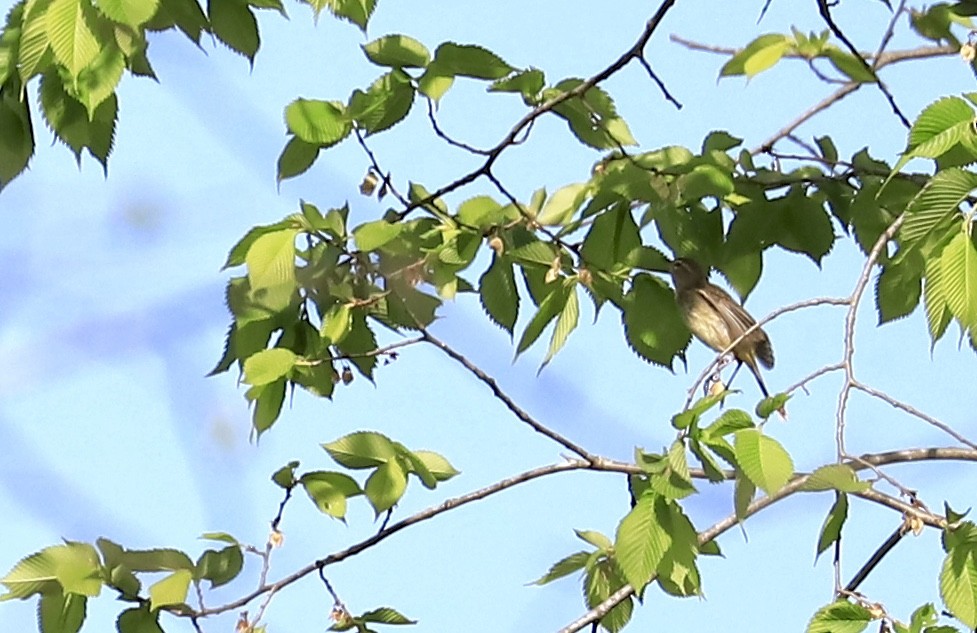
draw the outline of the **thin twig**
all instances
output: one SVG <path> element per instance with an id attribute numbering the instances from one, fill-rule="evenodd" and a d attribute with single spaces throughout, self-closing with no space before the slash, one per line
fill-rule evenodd
<path id="1" fill-rule="evenodd" d="M 644 29 L 632 46 L 605 68 L 573 88 L 549 99 L 524 115 L 494 147 L 489 150 L 485 161 L 481 166 L 448 184 L 443 186 L 425 198 L 406 205 L 397 215 L 398 219 L 402 219 L 415 209 L 423 206 L 488 174 L 494 164 L 506 149 L 514 144 L 523 132 L 537 119 L 566 101 L 583 96 L 588 91 L 619 71 L 633 60 L 641 57 L 648 42 L 676 0 L 664 0 L 656 12 L 646 23 Z"/>
<path id="2" fill-rule="evenodd" d="M 853 82 L 845 85 L 835 91 L 830 95 L 814 105 L 779 130 L 750 152 L 754 155 L 767 151 L 779 140 L 790 134 L 801 125 L 813 117 L 860 88 L 862 84 Z"/>
<path id="3" fill-rule="evenodd" d="M 436 135 L 450 145 L 464 150 L 472 154 L 485 156 L 489 154 L 489 150 L 480 149 L 460 141 L 454 139 L 445 133 L 438 123 L 435 113 L 434 100 L 427 96 L 427 108 L 429 120 Z"/>
<path id="4" fill-rule="evenodd" d="M 421 329 L 422 334 L 426 340 L 463 366 L 490 389 L 495 397 L 502 402 L 511 413 L 534 430 L 556 442 L 585 460 L 590 461 L 594 460 L 595 456 L 581 446 L 537 421 L 504 392 L 493 377 L 487 374 L 464 356 L 433 335 L 426 329 Z"/>
<path id="5" fill-rule="evenodd" d="M 649 62 L 642 55 L 637 58 L 649 76 L 658 86 L 667 100 L 673 104 L 679 111 L 684 106 L 670 93 L 664 83 L 652 69 Z"/>
<path id="6" fill-rule="evenodd" d="M 875 54 L 875 60 L 873 64 L 873 69 L 878 69 L 882 60 L 882 55 L 893 37 L 896 24 L 903 13 L 905 9 L 906 0 L 901 0 L 897 8 L 894 12 L 880 41 L 879 46 Z"/>
<path id="7" fill-rule="evenodd" d="M 889 103 L 892 109 L 905 128 L 910 128 L 911 124 L 895 102 L 895 98 L 878 75 L 874 66 L 870 65 L 834 21 L 830 13 L 830 0 L 817 0 L 819 12 L 831 31 L 849 50 L 859 62 L 875 79 L 878 87 Z"/>
<path id="8" fill-rule="evenodd" d="M 388 191 L 390 191 L 401 204 L 406 205 L 410 204 L 407 198 L 400 193 L 388 177 L 382 176 L 385 173 L 379 163 L 374 153 L 367 144 L 365 139 L 360 129 L 356 126 L 354 130 L 357 140 L 369 159 L 373 170 L 383 178 Z"/>
<path id="9" fill-rule="evenodd" d="M 330 360 L 338 360 L 377 356 L 390 354 L 395 350 L 425 341 L 423 337 L 416 337 L 407 339 L 382 347 L 362 353 L 356 353 L 333 356 Z"/>
<path id="10" fill-rule="evenodd" d="M 948 425 L 929 415 L 907 404 L 900 401 L 885 393 L 875 389 L 856 380 L 853 380 L 852 387 L 881 400 L 892 406 L 920 419 L 946 433 L 962 444 L 971 448 L 977 449 L 977 444 L 971 441 Z"/>
<path id="11" fill-rule="evenodd" d="M 593 470 L 612 471 L 618 470 L 614 464 L 606 461 L 598 460 L 594 463 L 578 460 L 571 460 L 533 469 L 499 481 L 491 485 L 467 494 L 447 500 L 440 504 L 414 514 L 391 525 L 384 530 L 342 550 L 315 561 L 273 583 L 264 583 L 248 594 L 229 603 L 197 612 L 186 613 L 182 612 L 176 615 L 203 617 L 214 615 L 241 608 L 256 598 L 272 590 L 277 591 L 324 567 L 350 558 L 366 550 L 396 533 L 406 528 L 467 504 L 490 496 L 520 484 L 546 476 L 568 471 L 589 469 Z"/>
<path id="12" fill-rule="evenodd" d="M 850 391 L 855 381 L 853 365 L 854 347 L 854 332 L 857 309 L 877 260 L 882 251 L 898 230 L 902 223 L 905 214 L 901 214 L 879 236 L 868 255 L 853 291 L 849 298 L 849 305 L 845 320 L 843 344 L 843 355 L 842 362 L 844 366 L 845 380 L 839 393 L 836 415 L 836 447 L 838 460 L 841 461 L 846 455 L 844 436 L 846 407 L 850 395 Z"/>

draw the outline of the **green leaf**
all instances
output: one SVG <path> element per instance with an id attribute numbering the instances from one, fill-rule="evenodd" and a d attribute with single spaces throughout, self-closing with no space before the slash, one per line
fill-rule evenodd
<path id="1" fill-rule="evenodd" d="M 48 36 L 51 48 L 57 60 L 73 77 L 77 77 L 85 67 L 94 61 L 99 52 L 101 44 L 93 31 L 98 19 L 87 0 L 52 0 L 45 15 Z"/>
<path id="2" fill-rule="evenodd" d="M 742 138 L 736 137 L 723 130 L 717 130 L 709 133 L 703 142 L 702 149 L 702 154 L 708 154 L 713 151 L 725 152 L 741 145 L 743 140 Z"/>
<path id="3" fill-rule="evenodd" d="M 252 355 L 245 359 L 243 369 L 245 382 L 255 386 L 265 385 L 287 376 L 295 366 L 299 357 L 291 350 L 283 348 L 273 348 L 264 350 Z"/>
<path id="4" fill-rule="evenodd" d="M 115 21 L 133 27 L 138 27 L 151 19 L 159 7 L 159 0 L 95 0 L 95 6 L 106 16 Z"/>
<path id="5" fill-rule="evenodd" d="M 879 80 L 862 59 L 856 57 L 851 54 L 830 46 L 823 52 L 835 68 L 852 81 L 859 83 L 874 83 Z"/>
<path id="6" fill-rule="evenodd" d="M 447 481 L 457 475 L 461 471 L 456 470 L 444 456 L 432 451 L 419 450 L 409 453 L 427 469 L 437 482 Z"/>
<path id="7" fill-rule="evenodd" d="M 947 228 L 947 222 L 959 215 L 959 206 L 977 186 L 977 174 L 957 168 L 952 168 L 937 173 L 908 207 L 905 221 L 899 231 L 899 235 L 904 247 L 914 246 Z"/>
<path id="8" fill-rule="evenodd" d="M 977 328 L 977 249 L 968 234 L 958 230 L 944 248 L 940 257 L 943 288 L 945 292 L 946 305 L 953 317 L 957 319 L 964 329 Z"/>
<path id="9" fill-rule="evenodd" d="M 924 301 L 930 335 L 933 344 L 943 336 L 951 319 L 951 314 L 947 304 L 947 292 L 942 267 L 942 258 L 933 257 L 926 260 L 925 267 Z"/>
<path id="10" fill-rule="evenodd" d="M 528 349 L 539 337 L 550 322 L 563 312 L 571 294 L 575 294 L 570 287 L 561 282 L 552 282 L 558 284 L 557 288 L 550 292 L 541 303 L 537 311 L 524 330 L 517 347 L 516 356 Z"/>
<path id="11" fill-rule="evenodd" d="M 323 339 L 327 339 L 329 343 L 334 345 L 339 343 L 351 332 L 353 323 L 352 314 L 352 307 L 348 304 L 336 304 L 323 316 L 321 332 Z"/>
<path id="12" fill-rule="evenodd" d="M 416 624 L 417 620 L 411 620 L 394 609 L 389 607 L 381 607 L 364 613 L 355 619 L 364 622 L 372 622 L 393 625 L 403 625 Z"/>
<path id="13" fill-rule="evenodd" d="M 304 0 L 314 7 L 317 16 L 323 6 L 327 7 L 335 16 L 348 21 L 358 26 L 361 30 L 365 32 L 369 20 L 372 15 L 378 0 Z"/>
<path id="14" fill-rule="evenodd" d="M 426 67 L 430 60 L 430 54 L 427 48 L 417 40 L 406 35 L 392 34 L 377 39 L 362 46 L 365 54 L 376 65 L 398 68 L 411 67 Z"/>
<path id="15" fill-rule="evenodd" d="M 192 578 L 191 570 L 178 570 L 151 585 L 148 590 L 150 598 L 150 608 L 156 610 L 165 606 L 181 604 L 185 603 Z"/>
<path id="16" fill-rule="evenodd" d="M 19 2 L 13 5 L 7 14 L 5 26 L 0 32 L 0 86 L 4 85 L 10 76 L 15 76 L 18 60 L 22 34 L 25 9 L 25 3 Z"/>
<path id="17" fill-rule="evenodd" d="M 815 140 L 823 158 L 829 163 L 834 165 L 838 160 L 838 151 L 833 141 L 830 136 L 824 135 L 826 136 L 816 137 Z"/>
<path id="18" fill-rule="evenodd" d="M 615 149 L 621 146 L 632 146 L 637 144 L 627 124 L 617 113 L 614 103 L 609 94 L 599 87 L 590 87 L 583 95 L 565 100 L 553 107 L 553 113 L 566 120 L 572 132 L 582 143 L 597 149 Z M 565 93 L 578 89 L 584 82 L 580 79 L 573 78 L 561 81 L 554 87 L 543 92 L 543 97 L 547 100 L 554 99 Z"/>
<path id="19" fill-rule="evenodd" d="M 684 200 L 688 202 L 711 196 L 720 199 L 734 192 L 734 183 L 729 172 L 709 164 L 701 164 L 695 166 L 691 171 L 681 176 L 676 182 Z"/>
<path id="20" fill-rule="evenodd" d="M 557 257 L 557 252 L 551 244 L 537 240 L 533 240 L 512 250 L 509 254 L 512 258 L 520 262 L 536 264 L 549 267 Z"/>
<path id="21" fill-rule="evenodd" d="M 317 144 L 308 143 L 297 137 L 292 137 L 286 144 L 278 160 L 277 167 L 277 178 L 279 182 L 300 175 L 309 169 L 318 156 L 321 147 Z"/>
<path id="22" fill-rule="evenodd" d="M 492 263 L 479 280 L 479 296 L 481 304 L 486 313 L 492 321 L 503 328 L 512 336 L 514 326 L 518 317 L 520 300 L 515 282 L 512 264 L 506 258 L 494 255 Z"/>
<path id="23" fill-rule="evenodd" d="M 310 498 L 321 512 L 338 519 L 344 519 L 346 512 L 348 498 L 364 493 L 355 480 L 342 473 L 323 471 L 315 471 L 303 474 L 299 481 Z"/>
<path id="24" fill-rule="evenodd" d="M 246 57 L 253 64 L 255 55 L 260 45 L 260 39 L 257 22 L 252 9 L 245 0 L 208 0 L 207 4 L 211 27 L 215 36 L 232 50 Z"/>
<path id="25" fill-rule="evenodd" d="M 135 572 L 151 572 L 185 570 L 190 571 L 194 569 L 194 562 L 183 552 L 176 549 L 162 549 L 140 550 L 128 550 L 124 552 L 124 558 L 120 562 Z"/>
<path id="26" fill-rule="evenodd" d="M 918 304 L 922 294 L 922 277 L 924 268 L 922 260 L 918 257 L 900 258 L 900 261 L 886 263 L 879 274 L 876 284 L 876 302 L 879 315 L 879 325 L 904 317 L 912 313 Z"/>
<path id="27" fill-rule="evenodd" d="M 107 100 L 112 99 L 113 124 L 114 122 L 115 101 L 114 92 L 125 69 L 125 58 L 119 48 L 113 45 L 105 45 L 100 51 L 94 60 L 81 71 L 73 83 L 67 87 L 69 93 L 85 106 L 89 118 L 94 119 L 98 108 Z"/>
<path id="28" fill-rule="evenodd" d="M 743 49 L 731 57 L 720 69 L 720 77 L 736 75 L 745 75 L 750 78 L 776 64 L 789 49 L 791 44 L 787 36 L 780 34 L 765 34 L 755 39 Z"/>
<path id="29" fill-rule="evenodd" d="M 635 461 L 649 472 L 649 487 L 656 493 L 669 501 L 683 498 L 695 492 L 690 475 L 684 442 L 676 440 L 671 446 L 668 452 L 663 459 L 659 461 L 656 456 L 640 455 Z M 648 457 L 652 457 L 651 469 L 642 461 Z"/>
<path id="30" fill-rule="evenodd" d="M 776 214 L 779 224 L 775 239 L 786 249 L 808 255 L 819 266 L 823 257 L 830 251 L 835 239 L 834 228 L 830 217 L 820 201 L 811 199 L 802 187 L 793 187 L 790 193 L 775 204 Z"/>
<path id="31" fill-rule="evenodd" d="M 731 409 L 726 411 L 714 422 L 702 430 L 703 437 L 710 439 L 719 438 L 737 431 L 754 427 L 755 425 L 751 416 L 745 411 L 737 409 Z"/>
<path id="32" fill-rule="evenodd" d="M 874 616 L 863 606 L 851 603 L 845 600 L 839 600 L 818 610 L 809 623 L 806 633 L 858 633 L 866 628 Z"/>
<path id="33" fill-rule="evenodd" d="M 25 598 L 35 594 L 55 590 L 59 586 L 64 592 L 96 597 L 101 592 L 102 582 L 99 576 L 100 566 L 97 551 L 89 544 L 70 542 L 64 545 L 49 547 L 18 562 L 10 572 L 0 581 L 8 590 L 3 599 Z"/>
<path id="34" fill-rule="evenodd" d="M 81 628 L 86 616 L 87 597 L 73 593 L 47 592 L 41 595 L 38 607 L 39 630 L 43 633 L 77 633 Z"/>
<path id="35" fill-rule="evenodd" d="M 227 543 L 229 544 L 240 545 L 240 541 L 228 533 L 224 532 L 208 532 L 201 535 L 199 538 L 209 540 Z"/>
<path id="36" fill-rule="evenodd" d="M 535 69 L 530 69 L 519 71 L 507 77 L 496 80 L 487 90 L 491 92 L 513 92 L 520 93 L 531 102 L 535 102 L 545 85 L 545 75 L 541 70 Z"/>
<path id="37" fill-rule="evenodd" d="M 591 530 L 574 530 L 577 537 L 598 549 L 600 552 L 610 552 L 613 548 L 613 544 L 607 536 L 599 532 Z"/>
<path id="38" fill-rule="evenodd" d="M 940 575 L 940 593 L 948 610 L 969 629 L 977 628 L 977 562 L 975 562 L 975 553 L 972 547 L 960 546 L 951 549 L 944 560 Z"/>
<path id="39" fill-rule="evenodd" d="M 44 0 L 31 3 L 25 6 L 22 31 L 20 37 L 17 63 L 22 84 L 26 84 L 34 76 L 45 71 L 54 64 L 53 56 L 47 31 L 48 27 L 47 13 L 53 0 Z"/>
<path id="40" fill-rule="evenodd" d="M 622 316 L 627 340 L 632 349 L 642 358 L 665 367 L 671 368 L 674 357 L 687 346 L 691 339 L 691 335 L 679 312 L 672 292 L 663 281 L 651 275 L 640 273 L 633 278 L 631 288 L 625 296 Z"/>
<path id="41" fill-rule="evenodd" d="M 322 446 L 334 461 L 347 468 L 354 469 L 372 468 L 388 462 L 397 456 L 397 450 L 394 443 L 386 436 L 379 433 L 367 431 L 361 431 L 349 434 Z"/>
<path id="42" fill-rule="evenodd" d="M 300 464 L 298 460 L 293 460 L 276 471 L 271 477 L 272 481 L 282 488 L 287 490 L 295 486 L 297 482 L 295 478 L 295 471 Z"/>
<path id="43" fill-rule="evenodd" d="M 794 472 L 793 463 L 789 455 L 777 441 L 755 429 L 746 429 L 737 432 L 735 436 L 735 450 L 739 466 L 750 480 L 769 495 L 773 494 L 787 484 Z"/>
<path id="44" fill-rule="evenodd" d="M 364 487 L 364 491 L 375 511 L 378 515 L 392 508 L 401 498 L 406 490 L 407 480 L 406 473 L 397 460 L 391 460 L 379 465 L 376 469 L 368 478 Z"/>
<path id="45" fill-rule="evenodd" d="M 541 367 L 549 363 L 565 344 L 571 332 L 577 327 L 579 319 L 579 301 L 576 283 L 567 290 L 566 300 L 557 319 L 546 355 L 542 362 Z"/>
<path id="46" fill-rule="evenodd" d="M 251 400 L 255 402 L 252 417 L 252 426 L 259 437 L 272 426 L 279 416 L 284 401 L 287 383 L 286 378 L 282 378 L 267 384 L 252 387 L 246 395 Z"/>
<path id="47" fill-rule="evenodd" d="M 436 68 L 438 73 L 445 76 L 465 76 L 480 79 L 499 79 L 510 74 L 514 69 L 505 62 L 496 54 L 482 47 L 474 45 L 461 45 L 450 42 L 444 42 L 437 48 L 432 66 Z"/>
<path id="48" fill-rule="evenodd" d="M 624 586 L 625 581 L 613 560 L 607 557 L 601 557 L 593 563 L 588 565 L 584 583 L 587 607 L 593 609 L 602 603 L 614 592 Z M 633 598 L 629 597 L 617 605 L 599 620 L 599 624 L 610 633 L 618 633 L 630 620 L 633 610 Z"/>
<path id="49" fill-rule="evenodd" d="M 295 237 L 299 231 L 289 228 L 259 235 L 247 250 L 245 261 L 248 271 L 248 280 L 250 287 L 250 298 L 256 303 L 274 312 L 280 312 L 291 304 L 296 287 L 295 270 Z"/>
<path id="50" fill-rule="evenodd" d="M 303 141 L 323 147 L 332 146 L 346 138 L 352 131 L 351 122 L 343 104 L 337 101 L 312 100 L 300 98 L 295 100 L 286 107 L 285 116 L 288 131 Z"/>
<path id="51" fill-rule="evenodd" d="M 817 548 L 817 556 L 819 556 L 835 543 L 840 541 L 842 528 L 847 518 L 848 508 L 848 503 L 847 494 L 843 493 L 836 493 L 836 499 L 826 517 L 820 533 Z"/>
<path id="52" fill-rule="evenodd" d="M 25 170 L 34 151 L 34 140 L 28 105 L 9 90 L 0 87 L 0 128 L 4 131 L 0 136 L 0 191 L 18 175 Z"/>
<path id="53" fill-rule="evenodd" d="M 672 542 L 672 537 L 660 523 L 659 513 L 664 508 L 665 500 L 656 495 L 646 494 L 639 498 L 633 508 L 622 520 L 618 527 L 614 546 L 617 560 L 622 572 L 630 585 L 639 592 L 648 584 Z"/>
<path id="54" fill-rule="evenodd" d="M 583 568 L 590 557 L 590 553 L 585 551 L 581 551 L 570 555 L 552 565 L 548 572 L 531 584 L 543 585 L 571 574 Z"/>
<path id="55" fill-rule="evenodd" d="M 40 102 L 45 119 L 57 137 L 71 149 L 80 165 L 82 150 L 87 149 L 105 168 L 112 146 L 117 115 L 117 100 L 114 94 L 102 102 L 95 110 L 90 118 L 85 106 L 67 92 L 58 73 L 48 72 L 43 75 L 40 84 Z"/>
<path id="56" fill-rule="evenodd" d="M 400 223 L 390 223 L 385 220 L 379 220 L 363 224 L 354 229 L 353 234 L 358 249 L 364 252 L 372 251 L 381 247 L 400 235 L 404 228 L 404 224 Z"/>
<path id="57" fill-rule="evenodd" d="M 145 27 L 150 30 L 164 30 L 176 27 L 185 34 L 187 38 L 199 47 L 201 33 L 210 31 L 208 20 L 197 0 L 159 0 L 159 7 L 156 13 Z"/>
<path id="58" fill-rule="evenodd" d="M 626 260 L 630 254 L 641 248 L 642 244 L 638 229 L 628 205 L 621 204 L 613 207 L 595 218 L 583 242 L 581 256 L 587 266 L 600 270 L 610 270 Z"/>
<path id="59" fill-rule="evenodd" d="M 165 633 L 158 623 L 159 611 L 151 611 L 147 602 L 143 607 L 130 609 L 123 611 L 120 615 L 117 621 L 117 626 L 119 633 Z"/>
<path id="60" fill-rule="evenodd" d="M 414 89 L 409 76 L 400 70 L 394 70 L 378 78 L 366 92 L 356 90 L 350 99 L 347 115 L 362 127 L 367 136 L 388 129 L 405 118 L 411 109 L 414 98 Z"/>
<path id="61" fill-rule="evenodd" d="M 745 475 L 741 469 L 737 469 L 734 485 L 734 509 L 737 520 L 742 522 L 747 516 L 747 512 L 756 492 L 756 485 Z"/>
<path id="62" fill-rule="evenodd" d="M 582 183 L 576 183 L 562 187 L 552 194 L 546 201 L 537 217 L 537 223 L 546 226 L 566 225 L 582 203 L 589 189 L 587 185 Z"/>
<path id="63" fill-rule="evenodd" d="M 207 580 L 211 581 L 211 588 L 226 584 L 236 578 L 243 568 L 244 560 L 240 545 L 230 545 L 220 550 L 206 550 L 197 562 L 194 576 L 196 579 Z"/>
<path id="64" fill-rule="evenodd" d="M 437 101 L 450 89 L 454 82 L 454 76 L 449 74 L 442 73 L 438 67 L 430 64 L 418 81 L 418 90 L 432 100 Z"/>
<path id="65" fill-rule="evenodd" d="M 871 487 L 871 483 L 859 480 L 854 470 L 847 464 L 836 464 L 824 465 L 816 469 L 800 488 L 805 491 L 819 491 L 834 490 L 845 493 L 854 493 L 863 492 Z"/>

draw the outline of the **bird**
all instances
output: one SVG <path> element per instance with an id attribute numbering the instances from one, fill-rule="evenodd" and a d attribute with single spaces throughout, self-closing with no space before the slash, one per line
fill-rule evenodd
<path id="1" fill-rule="evenodd" d="M 693 335 L 713 350 L 721 353 L 756 323 L 754 318 L 724 290 L 708 281 L 708 275 L 696 261 L 684 257 L 673 260 L 669 269 L 675 288 L 676 302 L 685 323 Z M 746 364 L 755 378 L 765 398 L 769 398 L 770 394 L 761 376 L 758 363 L 771 370 L 774 365 L 774 353 L 769 337 L 761 328 L 755 328 L 731 349 L 738 363 L 729 382 L 742 364 Z"/>

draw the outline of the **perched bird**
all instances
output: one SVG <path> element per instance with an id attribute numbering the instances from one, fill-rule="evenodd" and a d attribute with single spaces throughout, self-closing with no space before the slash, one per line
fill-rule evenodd
<path id="1" fill-rule="evenodd" d="M 756 323 L 749 313 L 724 290 L 708 281 L 707 275 L 695 261 L 687 258 L 678 258 L 670 265 L 670 271 L 675 287 L 677 304 L 684 320 L 692 334 L 709 347 L 718 352 L 725 350 L 748 329 Z M 747 335 L 731 350 L 738 362 L 737 369 L 745 363 L 755 377 L 762 393 L 766 398 L 770 395 L 760 374 L 758 362 L 768 369 L 774 366 L 773 350 L 768 336 L 762 329 L 756 328 Z"/>

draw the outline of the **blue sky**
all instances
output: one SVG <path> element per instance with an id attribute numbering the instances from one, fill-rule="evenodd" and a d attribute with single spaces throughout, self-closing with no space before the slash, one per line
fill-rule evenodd
<path id="1" fill-rule="evenodd" d="M 629 47 L 651 10 L 647 3 L 623 2 L 612 13 L 585 2 L 426 3 L 417 0 L 381 3 L 366 39 L 353 27 L 324 15 L 315 25 L 306 8 L 289 3 L 290 20 L 262 13 L 262 47 L 254 65 L 207 41 L 200 52 L 182 36 L 164 33 L 152 41 L 150 54 L 161 83 L 127 78 L 120 89 L 121 116 L 107 180 L 92 159 L 77 169 L 70 151 L 52 144 L 41 123 L 32 168 L 0 194 L 0 212 L 7 227 L 0 236 L 0 508 L 0 568 L 7 570 L 22 556 L 65 538 L 90 541 L 103 535 L 132 548 L 171 546 L 199 554 L 201 532 L 221 530 L 261 545 L 280 498 L 268 475 L 293 458 L 309 469 L 331 467 L 319 445 L 356 429 L 379 429 L 410 447 L 440 451 L 463 473 L 434 492 L 411 489 L 397 511 L 399 518 L 522 470 L 560 460 L 561 450 L 517 423 L 472 377 L 432 349 L 412 347 L 378 373 L 377 387 L 358 379 L 328 403 L 300 394 L 259 446 L 248 442 L 249 413 L 233 376 L 203 378 L 219 355 L 228 318 L 222 304 L 224 254 L 251 225 L 275 221 L 296 209 L 300 197 L 327 209 L 349 201 L 356 219 L 383 211 L 356 191 L 368 163 L 354 142 L 328 150 L 309 173 L 276 187 L 274 165 L 285 139 L 282 110 L 294 97 L 343 98 L 377 76 L 356 45 L 389 32 L 409 33 L 433 49 L 443 40 L 486 45 L 515 66 L 537 65 L 551 80 L 592 74 Z M 524 586 L 579 545 L 571 529 L 598 529 L 610 535 L 629 504 L 622 480 L 608 474 L 576 473 L 533 483 L 421 524 L 328 571 L 330 580 L 353 613 L 387 604 L 420 621 L 417 631 L 553 630 L 582 613 L 579 582 L 570 578 L 543 588 Z M 513 363 L 511 341 L 483 317 L 475 299 L 465 297 L 445 307 L 433 331 L 496 376 L 513 397 L 544 422 L 600 454 L 628 460 L 635 445 L 656 451 L 674 437 L 667 421 L 681 406 L 687 386 L 711 356 L 700 344 L 690 348 L 690 373 L 672 374 L 642 363 L 625 347 L 619 321 L 609 312 L 574 334 L 565 350 L 537 377 L 545 345 Z M 649 47 L 649 61 L 685 108 L 676 111 L 634 65 L 606 85 L 644 148 L 680 143 L 696 149 L 707 132 L 723 128 L 755 145 L 828 92 L 794 63 L 754 78 L 715 80 L 723 59 L 670 44 L 668 34 L 724 45 L 741 45 L 761 32 L 822 29 L 812 5 L 803 10 L 776 2 L 758 26 L 760 3 L 717 8 L 713 2 L 678 2 Z M 706 600 L 669 600 L 653 589 L 635 616 L 634 631 L 668 621 L 671 630 L 699 630 L 720 620 L 732 631 L 754 630 L 765 615 L 786 630 L 798 630 L 831 593 L 830 560 L 812 566 L 816 536 L 832 498 L 795 497 L 760 515 L 720 540 L 727 558 L 701 561 Z M 951 334 L 931 354 L 922 313 L 878 329 L 870 295 L 859 312 L 856 367 L 862 379 L 964 430 L 974 416 L 973 353 L 957 350 Z M 747 304 L 756 315 L 807 297 L 849 293 L 861 264 L 853 245 L 841 240 L 820 271 L 799 257 L 770 252 L 764 277 Z M 531 142 L 500 161 L 498 175 L 520 196 L 585 179 L 598 155 L 574 145 L 559 120 L 536 125 Z M 779 360 L 767 383 L 775 389 L 840 356 L 841 308 L 821 308 L 783 318 L 768 327 Z M 347 525 L 325 518 L 299 494 L 285 513 L 286 546 L 274 555 L 273 579 L 376 531 L 369 509 L 354 502 Z M 375 140 L 372 147 L 400 184 L 409 179 L 434 187 L 462 174 L 473 160 L 434 141 L 419 106 L 408 121 Z M 874 155 L 893 162 L 906 137 L 877 91 L 866 88 L 800 131 L 805 139 L 831 131 L 844 156 L 868 144 Z M 937 599 L 938 534 L 905 540 L 863 589 L 905 619 L 911 606 Z M 793 452 L 799 470 L 833 459 L 833 417 L 839 378 L 827 377 L 791 403 L 791 421 L 769 430 Z M 456 86 L 442 102 L 439 119 L 446 130 L 477 145 L 492 145 L 524 110 L 516 97 L 486 94 L 474 84 Z M 948 438 L 877 403 L 854 399 L 848 444 L 851 452 L 951 443 Z M 965 65 L 949 59 L 912 65 L 891 75 L 893 92 L 910 117 L 939 96 L 972 90 L 974 79 Z M 266 615 L 270 632 L 326 629 L 331 601 L 317 579 L 309 578 L 276 597 Z M 895 468 L 937 508 L 944 497 L 959 509 L 972 505 L 973 476 L 943 467 Z M 846 577 L 898 523 L 896 516 L 856 501 L 846 548 Z M 888 13 L 881 2 L 840 7 L 836 17 L 862 48 L 873 48 Z M 688 510 L 700 529 L 730 512 L 731 488 L 703 485 Z M 31 630 L 35 622 L 31 602 L 0 605 L 2 630 Z M 90 604 L 87 631 L 108 630 L 119 606 L 107 592 Z M 246 592 L 257 578 L 252 561 L 240 580 L 207 601 L 211 606 Z M 231 630 L 236 613 L 203 625 L 205 631 Z M 756 394 L 742 376 L 742 406 L 751 410 Z M 480 185 L 448 200 L 454 204 L 488 189 Z M 190 631 L 188 624 L 165 619 L 166 631 Z M 915 45 L 902 25 L 894 46 Z"/>

